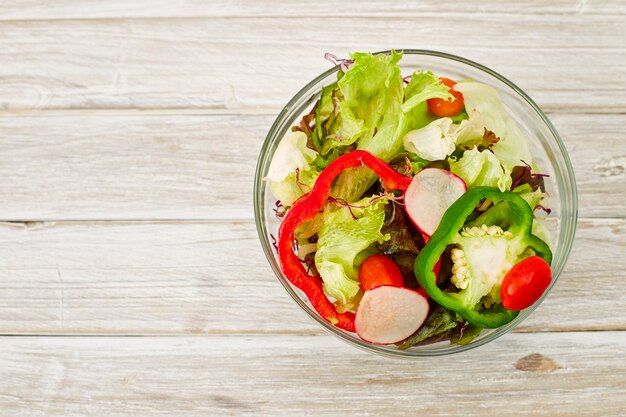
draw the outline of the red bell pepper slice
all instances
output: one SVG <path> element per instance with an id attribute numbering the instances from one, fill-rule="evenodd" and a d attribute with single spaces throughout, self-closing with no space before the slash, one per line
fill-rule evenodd
<path id="1" fill-rule="evenodd" d="M 278 253 L 282 270 L 286 278 L 295 286 L 305 293 L 315 310 L 325 319 L 338 327 L 348 331 L 354 332 L 354 314 L 350 312 L 339 313 L 323 292 L 322 281 L 317 277 L 308 274 L 293 250 L 295 232 L 300 225 L 314 217 L 320 210 L 328 198 L 333 180 L 342 173 L 344 169 L 366 166 L 381 178 L 387 188 L 404 192 L 411 182 L 411 178 L 399 173 L 386 163 L 368 152 L 360 150 L 355 150 L 338 158 L 326 167 L 320 174 L 310 192 L 297 200 L 286 214 L 279 229 L 278 238 Z"/>

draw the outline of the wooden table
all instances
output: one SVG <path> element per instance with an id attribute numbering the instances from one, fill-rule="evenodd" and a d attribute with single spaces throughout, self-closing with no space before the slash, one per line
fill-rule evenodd
<path id="1" fill-rule="evenodd" d="M 474 4 L 441 0 L 381 4 L 371 1 L 272 1 L 71 0 L 51 2 L 27 0 L 0 2 L 0 416 L 220 416 L 224 415 L 311 416 L 364 415 L 374 416 L 445 415 L 622 416 L 626 414 L 626 190 L 624 186 L 626 158 L 626 3 L 622 0 L 524 0 L 509 4 L 493 0 Z M 455 53 L 480 62 L 511 78 L 545 109 L 565 140 L 577 175 L 580 194 L 578 233 L 568 266 L 550 297 L 521 328 L 485 347 L 450 357 L 403 362 L 360 352 L 326 334 L 300 311 L 276 280 L 261 251 L 252 214 L 252 182 L 256 160 L 265 135 L 278 111 L 303 84 L 330 66 L 321 58 L 327 50 L 343 57 L 353 50 L 380 50 L 392 47 L 426 48 Z"/>

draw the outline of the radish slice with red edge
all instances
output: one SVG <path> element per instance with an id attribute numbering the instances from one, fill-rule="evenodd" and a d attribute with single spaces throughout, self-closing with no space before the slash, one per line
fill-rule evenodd
<path id="1" fill-rule="evenodd" d="M 415 225 L 426 238 L 432 235 L 437 228 L 445 212 L 467 189 L 465 182 L 459 177 L 449 171 L 438 168 L 426 168 L 416 174 L 413 178 L 404 195 L 404 200 L 406 211 L 409 217 Z"/>
<path id="2" fill-rule="evenodd" d="M 358 307 L 355 318 L 355 328 L 357 333 L 363 340 L 375 344 L 390 344 L 399 342 L 407 338 L 420 328 L 428 316 L 429 304 L 426 298 L 419 292 L 408 288 L 389 286 L 380 286 L 368 291 L 366 291 Z"/>

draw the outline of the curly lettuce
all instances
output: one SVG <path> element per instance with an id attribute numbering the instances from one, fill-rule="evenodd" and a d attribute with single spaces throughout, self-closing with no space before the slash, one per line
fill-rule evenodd
<path id="1" fill-rule="evenodd" d="M 323 282 L 323 287 L 326 294 L 336 300 L 337 307 L 342 310 L 353 310 L 356 306 L 361 295 L 358 277 L 358 268 L 363 258 L 360 254 L 368 249 L 372 244 L 385 241 L 390 237 L 381 233 L 385 218 L 385 207 L 387 200 L 383 198 L 378 198 L 373 202 L 371 197 L 356 202 L 349 207 L 336 208 L 329 205 L 324 212 L 323 225 L 318 233 L 317 248 L 315 255 L 315 264 Z"/>
<path id="2" fill-rule="evenodd" d="M 471 121 L 474 114 L 474 132 L 478 131 L 477 125 L 480 120 L 486 129 L 493 132 L 500 140 L 491 147 L 493 153 L 509 173 L 515 165 L 519 165 L 522 160 L 532 164 L 528 141 L 514 121 L 507 113 L 501 98 L 497 91 L 493 87 L 477 82 L 459 82 L 453 88 L 463 94 L 465 106 Z"/>
<path id="3" fill-rule="evenodd" d="M 317 152 L 307 147 L 307 138 L 306 134 L 300 131 L 289 131 L 280 142 L 273 156 L 268 173 L 265 179 L 270 182 L 270 190 L 275 198 L 281 201 L 284 206 L 289 206 L 302 195 L 311 189 L 320 172 L 311 164 L 318 156 Z"/>
<path id="4" fill-rule="evenodd" d="M 403 151 L 403 138 L 408 131 L 424 127 L 436 118 L 428 111 L 426 100 L 433 98 L 450 98 L 448 87 L 440 83 L 438 78 L 430 72 L 418 72 L 413 74 L 405 89 L 398 62 L 402 55 L 393 51 L 391 55 L 353 54 L 354 63 L 338 84 L 355 116 L 365 121 L 365 132 L 357 142 L 357 148 L 368 151 L 383 160 L 389 161 Z M 338 179 L 333 188 L 333 195 L 351 202 L 359 199 L 367 189 L 373 185 L 377 177 L 366 168 L 345 171 Z"/>
<path id="5" fill-rule="evenodd" d="M 304 171 L 296 173 L 296 172 L 289 174 L 286 178 L 281 181 L 274 182 L 270 182 L 270 190 L 273 196 L 282 203 L 284 207 L 289 207 L 299 198 L 310 191 L 313 187 L 320 171 L 316 169 L 308 169 Z"/>
<path id="6" fill-rule="evenodd" d="M 327 157 L 330 151 L 353 144 L 357 139 L 363 135 L 366 131 L 364 121 L 356 117 L 348 104 L 345 100 L 340 89 L 335 84 L 323 88 L 321 97 L 316 109 L 315 117 L 316 123 L 315 129 L 312 133 L 312 141 L 322 156 Z"/>
<path id="7" fill-rule="evenodd" d="M 404 146 L 407 151 L 416 154 L 421 158 L 428 161 L 443 160 L 455 151 L 455 139 L 449 134 L 452 121 L 450 118 L 442 118 L 433 121 L 425 127 L 408 132 L 403 139 Z"/>
<path id="8" fill-rule="evenodd" d="M 462 157 L 457 160 L 450 158 L 450 171 L 462 178 L 466 183 L 468 187 L 483 186 L 498 187 L 501 191 L 505 191 L 510 188 L 512 180 L 509 171 L 505 170 L 496 156 L 489 150 L 480 151 L 476 148 L 464 151 Z"/>

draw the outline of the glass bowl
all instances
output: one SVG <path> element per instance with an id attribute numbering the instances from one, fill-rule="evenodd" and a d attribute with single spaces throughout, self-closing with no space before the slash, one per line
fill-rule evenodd
<path id="1" fill-rule="evenodd" d="M 333 326 L 318 315 L 302 292 L 290 284 L 281 271 L 278 258 L 271 241 L 272 236 L 276 236 L 280 222 L 272 211 L 275 201 L 263 179 L 267 174 L 274 151 L 288 129 L 307 113 L 320 96 L 322 88 L 336 81 L 337 66 L 323 73 L 309 83 L 296 94 L 279 114 L 267 135 L 261 150 L 257 166 L 254 187 L 254 204 L 256 225 L 261 243 L 266 256 L 279 281 L 298 305 L 325 330 L 353 346 L 375 353 L 397 357 L 410 357 L 433 356 L 461 352 L 487 343 L 507 333 L 525 320 L 550 292 L 564 268 L 574 239 L 577 214 L 577 192 L 573 170 L 565 148 L 559 135 L 544 113 L 521 89 L 499 74 L 479 64 L 457 56 L 434 51 L 405 49 L 400 65 L 404 76 L 420 69 L 432 70 L 436 75 L 457 79 L 470 79 L 490 85 L 498 90 L 509 113 L 529 139 L 534 162 L 542 173 L 550 174 L 545 180 L 547 196 L 545 204 L 553 210 L 542 222 L 549 229 L 553 254 L 552 268 L 553 274 L 552 283 L 541 299 L 531 307 L 523 311 L 511 323 L 496 329 L 484 329 L 479 337 L 464 346 L 452 345 L 447 341 L 415 346 L 407 350 L 399 350 L 393 345 L 375 345 L 364 341 L 356 335 Z"/>

